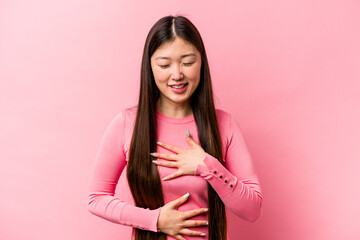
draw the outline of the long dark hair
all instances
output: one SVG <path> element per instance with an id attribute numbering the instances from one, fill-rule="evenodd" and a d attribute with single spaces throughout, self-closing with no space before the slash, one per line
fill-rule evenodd
<path id="1" fill-rule="evenodd" d="M 204 45 L 201 37 L 196 27 L 186 18 L 182 16 L 165 16 L 157 21 L 150 30 L 146 39 L 143 54 L 141 69 L 141 82 L 138 106 L 136 119 L 130 147 L 127 175 L 130 188 L 137 207 L 155 209 L 164 205 L 164 198 L 159 174 L 156 165 L 152 163 L 152 158 L 149 152 L 156 152 L 157 144 L 156 102 L 160 94 L 154 80 L 150 62 L 151 57 L 158 47 L 165 43 L 173 40 L 178 37 L 194 45 L 201 54 L 201 75 L 199 84 L 190 99 L 194 117 L 198 130 L 198 134 L 201 146 L 208 153 L 218 159 L 220 163 L 224 164 L 222 156 L 222 146 L 216 114 L 213 97 L 210 73 L 209 67 Z M 227 240 L 227 223 L 224 203 L 208 182 L 209 234 L 209 240 Z M 166 239 L 166 233 L 148 231 L 134 228 L 135 240 L 145 240 Z"/>

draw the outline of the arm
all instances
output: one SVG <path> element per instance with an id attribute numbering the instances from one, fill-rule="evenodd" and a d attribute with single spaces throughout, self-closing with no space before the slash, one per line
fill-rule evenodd
<path id="1" fill-rule="evenodd" d="M 127 203 L 114 196 L 118 180 L 126 164 L 125 155 L 123 148 L 123 130 L 125 119 L 125 110 L 116 116 L 109 124 L 103 136 L 96 156 L 91 179 L 89 193 L 87 200 L 87 207 L 90 213 L 112 222 L 146 230 L 157 232 L 157 220 L 160 212 L 160 208 L 152 210 L 138 207 Z"/>
<path id="2" fill-rule="evenodd" d="M 224 203 L 226 207 L 238 216 L 250 222 L 254 222 L 261 216 L 262 210 L 262 201 L 263 199 L 259 182 L 253 167 L 252 161 L 238 123 L 230 116 L 227 132 L 229 132 L 227 146 L 226 148 L 225 167 L 214 157 L 207 153 L 205 157 L 204 162 L 207 166 L 198 165 L 194 175 L 200 176 L 207 180 L 218 194 Z"/>

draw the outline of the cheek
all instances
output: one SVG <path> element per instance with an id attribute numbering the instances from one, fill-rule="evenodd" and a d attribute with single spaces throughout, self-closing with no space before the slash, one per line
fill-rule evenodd
<path id="1" fill-rule="evenodd" d="M 194 81 L 199 81 L 200 79 L 201 70 L 199 66 L 192 68 L 188 70 L 187 74 L 188 78 L 189 78 Z"/>
<path id="2" fill-rule="evenodd" d="M 157 70 L 153 70 L 153 73 L 154 77 L 157 81 L 161 82 L 165 81 L 168 77 L 168 73 L 167 75 L 166 71 Z"/>
<path id="3" fill-rule="evenodd" d="M 153 75 L 156 83 L 157 85 L 160 84 L 162 83 L 160 82 L 162 82 L 164 78 L 162 73 L 158 71 L 153 71 Z"/>
<path id="4" fill-rule="evenodd" d="M 153 73 L 155 81 L 156 84 L 159 89 L 164 88 L 165 84 L 166 85 L 168 81 L 168 75 L 166 74 L 162 71 L 153 71 Z"/>

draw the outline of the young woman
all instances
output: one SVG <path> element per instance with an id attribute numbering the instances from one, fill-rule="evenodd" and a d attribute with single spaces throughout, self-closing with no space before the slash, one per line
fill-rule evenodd
<path id="1" fill-rule="evenodd" d="M 184 16 L 166 16 L 157 21 L 151 29 L 147 37 L 142 58 L 140 95 L 138 104 L 122 111 L 113 118 L 106 130 L 97 153 L 90 185 L 90 192 L 88 198 L 88 210 L 97 216 L 116 223 L 133 227 L 133 239 L 199 239 L 228 240 L 225 207 L 246 221 L 255 222 L 262 214 L 262 197 L 260 185 L 250 156 L 239 126 L 235 119 L 228 112 L 214 107 L 210 72 L 203 42 L 197 28 Z M 128 189 L 123 189 L 124 193 L 131 195 L 133 202 L 114 197 L 118 179 L 126 166 Z"/>

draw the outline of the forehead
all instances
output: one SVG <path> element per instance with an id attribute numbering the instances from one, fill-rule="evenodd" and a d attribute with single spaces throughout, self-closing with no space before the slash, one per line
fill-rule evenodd
<path id="1" fill-rule="evenodd" d="M 157 57 L 162 56 L 172 58 L 177 58 L 185 54 L 191 53 L 195 53 L 195 55 L 199 55 L 199 53 L 194 45 L 178 37 L 174 40 L 170 42 L 167 42 L 162 45 L 156 50 L 152 56 L 153 60 Z"/>

